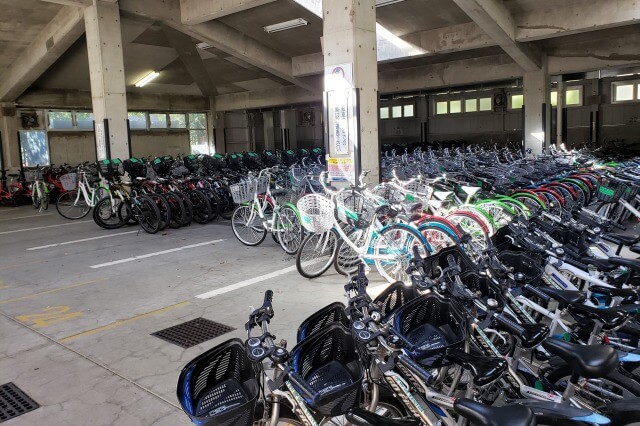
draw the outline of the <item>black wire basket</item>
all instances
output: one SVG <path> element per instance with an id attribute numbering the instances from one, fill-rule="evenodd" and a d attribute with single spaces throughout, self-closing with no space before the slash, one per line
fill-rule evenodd
<path id="1" fill-rule="evenodd" d="M 498 254 L 499 260 L 506 266 L 513 269 L 513 273 L 520 273 L 524 274 L 526 283 L 535 287 L 541 285 L 542 285 L 542 278 L 544 271 L 539 262 L 522 252 L 504 251 Z"/>
<path id="2" fill-rule="evenodd" d="M 404 341 L 404 348 L 409 356 L 421 364 L 428 367 L 439 367 L 447 364 L 446 351 L 451 348 L 458 348 L 464 344 L 466 337 L 466 330 L 467 326 L 465 316 L 453 302 L 435 294 L 429 294 L 414 299 L 398 309 L 395 314 L 392 327 L 393 333 Z"/>
<path id="3" fill-rule="evenodd" d="M 253 416 L 259 391 L 252 363 L 247 356 L 242 341 L 238 339 L 231 339 L 213 348 L 191 361 L 183 368 L 178 381 L 177 396 L 182 408 L 195 424 L 200 425 L 223 426 L 250 426 L 253 422 Z"/>
<path id="4" fill-rule="evenodd" d="M 262 154 L 262 160 L 266 167 L 272 167 L 278 164 L 280 164 L 280 159 L 275 152 L 274 152 L 270 150 L 265 150 Z"/>
<path id="5" fill-rule="evenodd" d="M 224 161 L 224 157 L 220 154 L 216 154 L 212 155 L 203 155 L 201 161 L 203 166 L 207 172 L 211 173 L 215 173 L 219 171 L 223 166 Z"/>
<path id="6" fill-rule="evenodd" d="M 511 235 L 511 231 L 508 226 L 504 226 L 497 230 L 490 238 L 493 246 L 500 252 L 507 250 L 516 251 L 517 247 L 513 245 L 512 241 L 507 237 Z"/>
<path id="7" fill-rule="evenodd" d="M 352 408 L 358 406 L 360 400 L 363 377 L 363 372 L 357 355 L 355 343 L 349 331 L 341 324 L 334 323 L 321 331 L 306 338 L 291 350 L 291 368 L 306 381 L 308 386 L 319 394 L 316 404 L 307 401 L 312 409 L 325 416 L 339 416 L 345 414 Z"/>
<path id="8" fill-rule="evenodd" d="M 402 281 L 398 281 L 391 284 L 381 293 L 374 299 L 373 303 L 379 307 L 382 319 L 382 322 L 388 322 L 392 320 L 393 316 L 398 309 L 405 304 L 416 297 L 416 293 L 413 286 L 407 286 Z"/>
<path id="9" fill-rule="evenodd" d="M 136 158 L 133 157 L 123 161 L 122 165 L 125 172 L 129 174 L 129 176 L 133 179 L 140 177 L 146 177 L 146 168 L 144 162 Z"/>
<path id="10" fill-rule="evenodd" d="M 626 188 L 624 193 L 622 196 L 626 201 L 630 202 L 635 199 L 636 195 L 637 196 L 640 189 L 640 186 L 636 184 L 632 183 L 625 184 Z"/>
<path id="11" fill-rule="evenodd" d="M 160 176 L 165 176 L 169 175 L 173 161 L 173 159 L 169 156 L 164 156 L 162 157 L 158 157 L 153 160 L 152 165 L 153 170 Z"/>
<path id="12" fill-rule="evenodd" d="M 124 172 L 123 166 L 121 160 L 117 158 L 109 160 L 109 159 L 102 160 L 98 162 L 98 165 L 101 175 L 107 178 L 111 178 L 115 177 L 122 176 Z"/>
<path id="13" fill-rule="evenodd" d="M 349 318 L 347 317 L 345 305 L 340 302 L 334 302 L 317 311 L 302 322 L 299 327 L 297 333 L 297 342 L 299 343 L 310 336 L 322 330 L 328 326 L 337 323 L 342 324 L 346 327 L 350 326 Z"/>
<path id="14" fill-rule="evenodd" d="M 194 174 L 198 174 L 200 170 L 201 164 L 201 160 L 195 155 L 191 154 L 186 156 L 183 159 L 184 165 L 188 170 L 190 173 Z"/>
<path id="15" fill-rule="evenodd" d="M 596 188 L 595 194 L 599 201 L 606 203 L 614 203 L 618 201 L 624 194 L 626 190 L 627 186 L 623 183 L 615 182 L 603 179 L 598 184 Z"/>
<path id="16" fill-rule="evenodd" d="M 456 265 L 460 268 L 460 272 L 473 271 L 478 271 L 478 268 L 468 255 L 458 246 L 451 246 L 443 249 L 433 255 L 426 257 L 423 262 L 425 274 L 430 278 L 437 278 L 440 274 L 440 269 L 444 269 L 450 266 L 449 259 L 452 259 Z"/>

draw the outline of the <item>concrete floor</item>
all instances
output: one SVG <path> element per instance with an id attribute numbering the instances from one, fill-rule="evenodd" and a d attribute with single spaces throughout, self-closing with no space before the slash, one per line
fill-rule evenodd
<path id="1" fill-rule="evenodd" d="M 55 209 L 39 214 L 29 206 L 17 208 L 0 208 L 0 383 L 14 382 L 42 407 L 7 422 L 11 425 L 53 424 L 60 425 L 178 425 L 191 423 L 179 407 L 175 391 L 179 372 L 186 363 L 204 351 L 232 337 L 245 338 L 243 328 L 251 305 L 261 305 L 264 290 L 273 289 L 276 315 L 272 323 L 272 332 L 293 344 L 298 323 L 326 304 L 343 299 L 344 278 L 332 270 L 317 280 L 301 278 L 295 269 L 295 258 L 289 257 L 268 237 L 260 247 L 245 247 L 236 240 L 228 223 L 218 222 L 149 235 L 132 227 L 110 230 L 101 229 L 88 217 L 79 221 L 69 221 L 59 216 Z M 234 331 L 186 350 L 150 335 L 154 332 L 200 316 L 234 327 Z M 208 299 L 195 297 L 217 289 L 222 290 Z M 384 288 L 382 281 L 373 280 L 374 291 Z"/>

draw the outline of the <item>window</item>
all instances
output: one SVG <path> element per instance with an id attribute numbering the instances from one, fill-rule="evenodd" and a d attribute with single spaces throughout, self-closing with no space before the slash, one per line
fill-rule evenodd
<path id="1" fill-rule="evenodd" d="M 26 167 L 31 167 L 49 165 L 49 152 L 46 135 L 46 131 L 41 130 L 35 131 L 20 131 L 19 133 L 22 163 Z"/>
<path id="2" fill-rule="evenodd" d="M 380 110 L 380 119 L 388 119 L 389 117 L 389 107 L 381 107 Z"/>
<path id="3" fill-rule="evenodd" d="M 172 113 L 173 114 L 169 114 L 170 126 L 170 128 L 175 129 L 186 129 L 186 115 L 181 113 L 180 114 L 176 114 Z"/>
<path id="4" fill-rule="evenodd" d="M 190 113 L 189 116 L 189 129 L 205 129 L 207 128 L 206 123 L 206 114 L 202 113 Z"/>
<path id="5" fill-rule="evenodd" d="M 49 111 L 48 114 L 49 124 L 49 128 L 53 130 L 64 130 L 73 129 L 73 115 L 71 111 Z"/>
<path id="6" fill-rule="evenodd" d="M 448 102 L 444 101 L 442 102 L 437 102 L 436 107 L 436 114 L 447 114 L 448 112 Z"/>
<path id="7" fill-rule="evenodd" d="M 143 129 L 147 129 L 147 125 L 146 114 L 145 112 L 129 112 L 128 115 L 130 129 L 135 130 Z"/>
<path id="8" fill-rule="evenodd" d="M 76 124 L 78 129 L 87 130 L 93 130 L 93 123 L 94 117 L 92 112 L 76 112 Z"/>
<path id="9" fill-rule="evenodd" d="M 465 112 L 476 112 L 477 110 L 477 103 L 478 105 L 477 99 L 466 99 L 465 102 Z"/>
<path id="10" fill-rule="evenodd" d="M 582 87 L 577 88 L 567 88 L 565 94 L 565 104 L 568 106 L 577 106 L 582 104 Z"/>
<path id="11" fill-rule="evenodd" d="M 632 82 L 620 82 L 616 83 L 613 83 L 613 102 L 621 102 L 637 100 L 637 92 L 635 89 L 636 84 Z M 634 91 L 636 92 L 634 95 Z"/>
<path id="12" fill-rule="evenodd" d="M 491 111 L 492 109 L 492 99 L 493 98 L 490 97 L 486 98 L 480 98 L 479 101 L 480 108 L 478 109 L 481 111 Z"/>
<path id="13" fill-rule="evenodd" d="M 393 106 L 392 109 L 392 118 L 401 118 L 402 116 L 402 106 Z"/>
<path id="14" fill-rule="evenodd" d="M 167 128 L 167 115 L 164 113 L 150 113 L 149 116 L 150 124 L 150 128 L 153 129 L 163 129 Z"/>
<path id="15" fill-rule="evenodd" d="M 511 109 L 520 109 L 523 107 L 524 103 L 524 95 L 520 94 L 518 95 L 511 95 Z"/>
<path id="16" fill-rule="evenodd" d="M 461 113 L 462 111 L 462 101 L 460 100 L 453 100 L 455 101 L 450 101 L 449 106 L 449 112 L 453 114 L 454 113 Z"/>
<path id="17" fill-rule="evenodd" d="M 555 107 L 557 106 L 558 96 L 557 97 L 558 93 L 557 90 L 551 92 L 550 97 L 551 104 L 554 108 Z"/>
<path id="18" fill-rule="evenodd" d="M 206 114 L 204 113 L 190 113 L 188 116 L 188 123 L 191 153 L 196 154 L 211 154 L 208 137 Z"/>
<path id="19" fill-rule="evenodd" d="M 408 117 L 415 117 L 415 108 L 413 104 L 408 104 L 403 106 L 403 115 L 405 118 Z"/>

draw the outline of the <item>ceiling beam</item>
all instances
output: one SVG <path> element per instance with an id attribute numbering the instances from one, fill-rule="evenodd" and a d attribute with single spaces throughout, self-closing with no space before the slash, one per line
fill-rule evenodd
<path id="1" fill-rule="evenodd" d="M 311 87 L 293 75 L 291 58 L 268 47 L 256 40 L 235 29 L 217 21 L 211 21 L 195 25 L 184 25 L 180 20 L 180 5 L 178 0 L 157 0 L 153 2 L 146 0 L 119 0 L 120 8 L 122 12 L 140 16 L 159 21 L 165 25 L 201 41 L 209 44 L 213 47 L 306 90 L 315 90 Z"/>
<path id="2" fill-rule="evenodd" d="M 93 4 L 93 0 L 42 0 L 42 1 L 59 4 L 68 6 L 81 7 L 87 7 L 92 5 Z"/>
<path id="3" fill-rule="evenodd" d="M 183 24 L 192 25 L 202 23 L 253 8 L 259 6 L 273 2 L 274 0 L 217 0 L 213 1 L 209 0 L 180 0 L 181 10 L 181 19 Z"/>
<path id="4" fill-rule="evenodd" d="M 523 14 L 514 16 L 516 27 L 515 39 L 520 42 L 533 41 L 555 37 L 635 24 L 640 23 L 640 3 L 636 0 L 583 0 L 578 3 L 570 2 L 566 5 L 559 4 L 550 9 L 539 8 Z"/>
<path id="5" fill-rule="evenodd" d="M 215 85 L 212 83 L 211 78 L 197 49 L 191 37 L 186 35 L 181 32 L 163 25 L 162 29 L 165 36 L 171 45 L 177 52 L 180 59 L 198 87 L 203 96 L 214 96 L 218 94 Z"/>
<path id="6" fill-rule="evenodd" d="M 461 9 L 519 65 L 526 71 L 533 71 L 541 69 L 541 54 L 535 45 L 519 43 L 515 39 L 515 22 L 513 17 L 504 4 L 502 0 L 453 0 Z"/>
<path id="7" fill-rule="evenodd" d="M 0 100 L 13 101 L 17 98 L 43 74 L 46 70 L 62 56 L 67 50 L 85 31 L 83 12 L 80 8 L 65 6 L 53 17 L 51 22 L 35 37 L 31 43 L 23 52 L 21 56 L 14 61 L 0 81 Z"/>

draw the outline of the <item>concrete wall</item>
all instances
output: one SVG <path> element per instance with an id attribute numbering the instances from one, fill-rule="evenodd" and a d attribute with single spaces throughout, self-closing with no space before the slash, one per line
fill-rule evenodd
<path id="1" fill-rule="evenodd" d="M 142 157 L 168 155 L 186 154 L 190 153 L 189 135 L 187 130 L 152 130 L 148 131 L 131 131 L 131 148 L 133 157 Z"/>
<path id="2" fill-rule="evenodd" d="M 70 132 L 50 131 L 48 134 L 50 157 L 51 164 L 61 165 L 65 163 L 71 165 L 76 165 L 87 161 L 92 162 L 96 162 L 96 150 L 93 132 Z"/>

